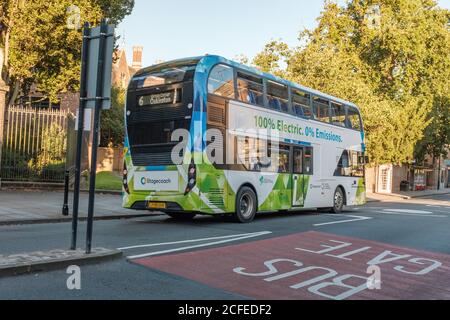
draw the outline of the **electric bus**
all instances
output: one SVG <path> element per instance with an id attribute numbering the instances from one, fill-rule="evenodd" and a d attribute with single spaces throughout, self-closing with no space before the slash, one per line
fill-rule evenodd
<path id="1" fill-rule="evenodd" d="M 123 208 L 163 212 L 174 218 L 190 219 L 199 214 L 232 216 L 238 222 L 247 223 L 252 221 L 257 213 L 266 212 L 294 211 L 310 209 L 340 213 L 344 206 L 364 205 L 366 201 L 364 172 L 365 158 L 365 142 L 363 124 L 358 107 L 354 104 L 218 56 L 208 55 L 202 57 L 181 59 L 160 64 L 139 70 L 132 78 L 127 91 L 125 111 L 126 131 L 124 149 Z"/>

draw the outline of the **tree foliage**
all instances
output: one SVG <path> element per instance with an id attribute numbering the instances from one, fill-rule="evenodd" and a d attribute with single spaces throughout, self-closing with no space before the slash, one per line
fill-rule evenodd
<path id="1" fill-rule="evenodd" d="M 77 6 L 80 10 L 80 22 L 89 22 L 93 25 L 97 25 L 102 18 L 108 18 L 115 23 L 119 22 L 133 9 L 134 1 L 130 0 L 3 0 L 1 7 L 0 30 L 0 48 L 4 53 L 3 71 L 2 80 L 11 88 L 10 93 L 12 100 L 16 97 L 19 89 L 27 93 L 31 85 L 35 85 L 37 90 L 48 96 L 51 100 L 55 101 L 58 93 L 78 90 L 80 69 L 82 34 L 81 30 L 70 28 L 67 23 L 70 18 L 69 6 Z"/>
<path id="2" fill-rule="evenodd" d="M 426 128 L 424 138 L 416 145 L 416 157 L 419 163 L 423 163 L 426 155 L 431 155 L 435 160 L 442 156 L 446 157 L 450 149 L 450 110 L 449 106 L 450 102 L 448 97 L 436 97 L 434 102 L 432 112 L 428 115 L 430 125 Z"/>
<path id="3" fill-rule="evenodd" d="M 350 0 L 344 7 L 327 0 L 316 29 L 302 31 L 299 36 L 300 46 L 291 49 L 278 42 L 272 42 L 252 61 L 266 71 L 282 74 L 287 78 L 305 85 L 353 102 L 360 106 L 365 124 L 368 152 L 373 163 L 403 163 L 413 161 L 414 146 L 422 137 L 431 120 L 429 115 L 436 97 L 450 97 L 450 31 L 449 27 L 450 11 L 438 8 L 434 0 L 392 0 L 362 1 Z M 287 67 L 282 73 L 278 68 L 281 63 L 285 63 Z M 449 108 L 449 100 L 445 98 L 443 108 Z"/>
<path id="4" fill-rule="evenodd" d="M 108 110 L 102 113 L 101 120 L 101 141 L 100 145 L 103 147 L 113 147 L 122 146 L 124 139 L 124 125 L 124 110 L 126 90 L 122 88 L 117 87 L 113 87 L 111 97 L 112 101 L 111 110 Z"/>

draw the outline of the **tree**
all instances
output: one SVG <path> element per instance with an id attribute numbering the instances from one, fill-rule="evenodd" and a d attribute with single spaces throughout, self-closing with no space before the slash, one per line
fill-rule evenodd
<path id="1" fill-rule="evenodd" d="M 27 92 L 32 84 L 36 86 L 36 89 L 54 101 L 61 92 L 78 90 L 79 82 L 82 32 L 69 27 L 67 23 L 69 16 L 68 8 L 75 5 L 80 9 L 80 18 L 82 22 L 87 21 L 94 25 L 98 24 L 102 18 L 108 18 L 113 22 L 118 23 L 133 9 L 134 1 L 126 0 L 4 0 L 0 8 L 0 49 L 3 53 L 4 58 L 3 64 L 2 81 L 10 87 L 10 95 L 9 104 L 13 103 L 17 97 L 20 90 Z"/>
<path id="2" fill-rule="evenodd" d="M 417 161 L 422 164 L 424 162 L 426 155 L 431 155 L 434 159 L 438 159 L 443 156 L 446 157 L 450 149 L 450 103 L 449 98 L 436 97 L 434 103 L 432 112 L 428 115 L 429 119 L 430 125 L 426 128 L 424 138 L 417 144 L 415 152 Z"/>
<path id="3" fill-rule="evenodd" d="M 122 88 L 117 87 L 113 87 L 111 96 L 112 102 L 111 110 L 107 110 L 106 112 L 102 113 L 101 122 L 101 140 L 100 145 L 103 147 L 107 147 L 111 146 L 115 147 L 123 145 L 124 137 L 124 110 L 126 90 Z"/>
<path id="4" fill-rule="evenodd" d="M 450 11 L 438 8 L 434 0 L 393 0 L 361 1 L 351 0 L 344 7 L 327 0 L 317 28 L 313 30 L 305 30 L 300 33 L 300 46 L 292 48 L 286 56 L 286 46 L 269 44 L 270 50 L 265 49 L 254 61 L 264 70 L 277 73 L 279 62 L 286 60 L 287 67 L 284 73 L 284 77 L 302 84 L 354 102 L 360 106 L 365 124 L 368 152 L 373 163 L 403 163 L 412 161 L 415 144 L 421 139 L 430 120 L 428 116 L 436 96 L 449 97 L 450 79 L 450 30 L 448 24 L 450 17 Z"/>

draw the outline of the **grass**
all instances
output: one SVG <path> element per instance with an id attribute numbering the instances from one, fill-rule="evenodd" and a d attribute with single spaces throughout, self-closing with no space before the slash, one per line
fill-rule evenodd
<path id="1" fill-rule="evenodd" d="M 96 178 L 96 189 L 99 190 L 122 191 L 122 177 L 119 175 L 115 173 L 111 172 L 98 172 Z"/>

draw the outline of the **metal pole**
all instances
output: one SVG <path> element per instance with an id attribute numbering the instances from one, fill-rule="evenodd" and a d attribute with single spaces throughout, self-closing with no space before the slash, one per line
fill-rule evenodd
<path id="1" fill-rule="evenodd" d="M 64 201 L 62 211 L 62 215 L 64 216 L 68 216 L 69 214 L 68 200 L 69 194 L 69 186 L 70 170 L 66 170 L 65 173 L 65 182 L 64 197 Z"/>
<path id="2" fill-rule="evenodd" d="M 439 155 L 438 166 L 438 177 L 437 182 L 438 180 L 438 185 L 437 190 L 438 190 L 442 189 L 440 188 L 441 182 L 441 155 Z"/>
<path id="3" fill-rule="evenodd" d="M 79 196 L 80 190 L 81 168 L 81 162 L 82 144 L 84 128 L 84 123 L 85 107 L 87 95 L 86 89 L 87 87 L 87 65 L 89 46 L 90 27 L 89 23 L 84 23 L 82 53 L 82 60 L 80 84 L 80 101 L 78 117 L 77 147 L 75 167 L 74 195 L 73 206 L 72 233 L 71 246 L 71 250 L 76 250 L 77 242 L 78 217 L 79 209 Z"/>
<path id="4" fill-rule="evenodd" d="M 99 139 L 100 121 L 100 114 L 102 106 L 103 88 L 103 78 L 105 63 L 106 41 L 108 27 L 105 21 L 103 19 L 100 29 L 99 50 L 99 54 L 97 75 L 96 98 L 95 103 L 93 135 L 92 143 L 90 176 L 89 197 L 86 240 L 86 254 L 90 254 L 92 246 L 93 222 L 94 211 L 95 191 L 97 160 L 97 151 Z"/>

